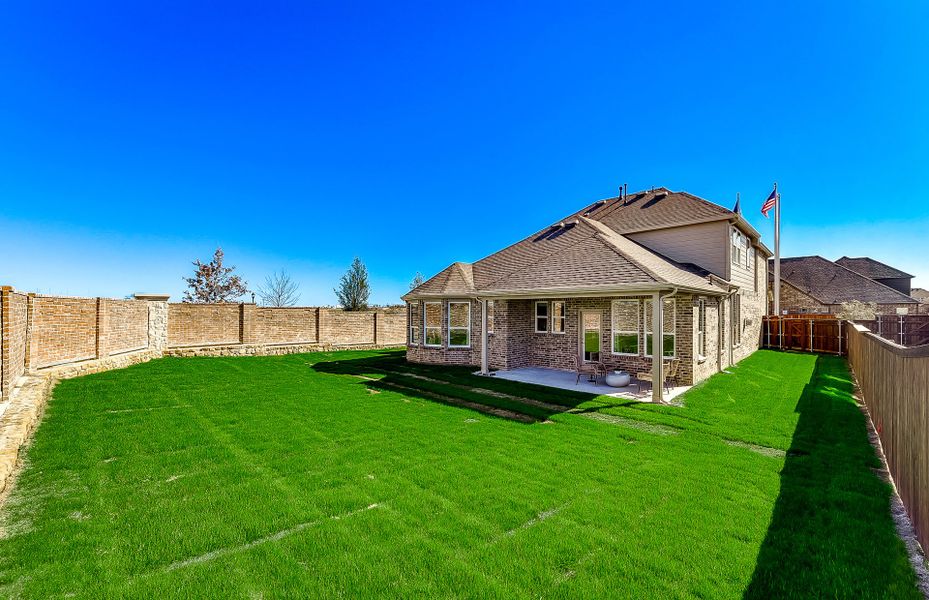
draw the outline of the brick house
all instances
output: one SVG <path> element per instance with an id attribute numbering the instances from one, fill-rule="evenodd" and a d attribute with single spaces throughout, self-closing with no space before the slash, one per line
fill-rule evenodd
<path id="1" fill-rule="evenodd" d="M 858 269 L 877 275 L 892 275 L 885 280 L 902 288 L 901 280 L 906 279 L 905 287 L 909 290 L 909 275 L 870 259 L 849 259 L 845 257 L 834 262 L 819 256 L 781 258 L 781 310 L 788 314 L 807 314 L 814 313 L 831 314 L 840 311 L 842 303 L 856 300 L 867 303 L 876 303 L 878 314 L 897 314 L 899 309 L 912 313 L 918 312 L 919 302 L 896 288 L 862 273 Z M 878 269 L 873 265 L 879 265 L 887 269 Z M 773 272 L 768 276 L 773 281 Z M 769 265 L 770 272 L 774 265 Z"/>
<path id="2" fill-rule="evenodd" d="M 481 366 L 481 371 L 535 367 L 574 370 L 575 360 L 604 362 L 608 367 L 634 372 L 650 371 L 658 382 L 662 379 L 662 357 L 679 361 L 677 385 L 691 385 L 744 358 L 759 347 L 761 317 L 765 312 L 767 248 L 761 243 L 759 234 L 739 214 L 687 193 L 660 188 L 598 201 L 508 247 L 474 263 L 455 263 L 406 294 L 409 330 L 406 356 L 411 362 Z M 660 400 L 662 386 L 654 386 L 656 398 Z"/>

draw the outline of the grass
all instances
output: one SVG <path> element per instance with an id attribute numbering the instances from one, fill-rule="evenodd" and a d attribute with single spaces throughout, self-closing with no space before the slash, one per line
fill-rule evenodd
<path id="1" fill-rule="evenodd" d="M 877 466 L 843 359 L 762 351 L 686 394 L 686 407 L 661 407 L 472 376 L 469 369 L 408 365 L 397 352 L 343 352 L 272 357 L 167 359 L 59 383 L 3 514 L 0 543 L 0 593 L 12 597 L 336 597 L 777 597 L 918 598 L 914 577 L 888 512 L 889 489 L 871 471 Z M 462 401 L 521 413 L 529 423 L 502 418 L 456 404 Z"/>

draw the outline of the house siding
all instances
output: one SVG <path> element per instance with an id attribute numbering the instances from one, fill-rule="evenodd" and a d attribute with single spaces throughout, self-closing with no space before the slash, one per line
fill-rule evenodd
<path id="1" fill-rule="evenodd" d="M 630 234 L 625 236 L 639 243 L 678 262 L 695 264 L 721 277 L 726 277 L 727 271 L 728 249 L 728 221 L 718 221 L 709 223 L 669 228 Z"/>

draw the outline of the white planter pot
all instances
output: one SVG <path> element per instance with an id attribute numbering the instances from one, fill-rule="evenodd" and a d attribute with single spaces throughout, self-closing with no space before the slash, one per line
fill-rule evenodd
<path id="1" fill-rule="evenodd" d="M 605 381 L 608 386 L 615 387 L 625 387 L 630 384 L 631 378 L 629 374 L 623 371 L 613 371 L 607 374 Z"/>

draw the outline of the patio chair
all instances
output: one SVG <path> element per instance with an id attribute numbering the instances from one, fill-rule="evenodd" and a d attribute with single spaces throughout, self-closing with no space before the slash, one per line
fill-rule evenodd
<path id="1" fill-rule="evenodd" d="M 607 371 L 605 366 L 601 361 L 589 362 L 585 362 L 576 356 L 574 357 L 575 369 L 577 375 L 576 382 L 576 386 L 578 383 L 582 374 L 588 375 L 594 383 L 597 383 L 600 377 L 605 377 Z"/>
<path id="2" fill-rule="evenodd" d="M 680 361 L 675 359 L 665 362 L 663 371 L 664 375 L 664 379 L 663 384 L 666 392 L 670 392 L 673 383 L 676 383 L 676 379 Z M 640 382 L 639 387 L 641 392 L 641 382 L 646 381 L 653 385 L 654 385 L 651 371 L 646 372 L 638 372 L 636 375 L 636 379 Z"/>

